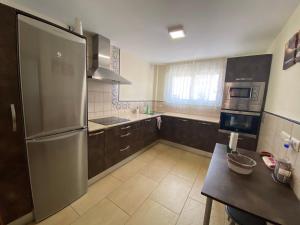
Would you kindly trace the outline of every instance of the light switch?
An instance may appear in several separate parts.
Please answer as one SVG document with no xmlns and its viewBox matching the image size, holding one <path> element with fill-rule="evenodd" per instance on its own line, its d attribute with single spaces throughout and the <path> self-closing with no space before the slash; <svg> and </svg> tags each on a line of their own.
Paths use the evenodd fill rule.
<svg viewBox="0 0 300 225">
<path fill-rule="evenodd" d="M 298 152 L 300 151 L 300 140 L 297 139 L 293 137 L 291 139 L 291 145 L 293 149 L 294 150 Z"/>
</svg>

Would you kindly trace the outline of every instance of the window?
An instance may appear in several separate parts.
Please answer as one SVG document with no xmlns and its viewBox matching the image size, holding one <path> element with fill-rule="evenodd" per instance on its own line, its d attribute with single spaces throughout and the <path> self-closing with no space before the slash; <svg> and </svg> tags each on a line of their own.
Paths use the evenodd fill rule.
<svg viewBox="0 0 300 225">
<path fill-rule="evenodd" d="M 199 61 L 187 63 L 179 64 L 172 64 L 167 67 L 165 76 L 166 78 L 165 85 L 164 98 L 166 102 L 174 104 L 185 104 L 203 106 L 220 107 L 222 98 L 223 84 L 224 79 L 225 63 L 225 59 L 216 59 L 218 60 Z"/>
</svg>

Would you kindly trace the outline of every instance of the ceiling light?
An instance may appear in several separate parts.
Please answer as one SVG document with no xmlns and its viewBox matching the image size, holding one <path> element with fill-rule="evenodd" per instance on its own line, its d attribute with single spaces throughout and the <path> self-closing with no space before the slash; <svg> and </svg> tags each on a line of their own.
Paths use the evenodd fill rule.
<svg viewBox="0 0 300 225">
<path fill-rule="evenodd" d="M 168 29 L 169 35 L 170 35 L 172 39 L 176 39 L 183 38 L 185 37 L 185 33 L 182 25 L 178 25 L 178 26 L 169 27 Z"/>
</svg>

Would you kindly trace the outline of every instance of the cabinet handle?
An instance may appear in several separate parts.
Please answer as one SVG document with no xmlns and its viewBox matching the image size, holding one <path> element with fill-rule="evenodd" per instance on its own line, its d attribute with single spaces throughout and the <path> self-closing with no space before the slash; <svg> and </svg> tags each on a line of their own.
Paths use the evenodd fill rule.
<svg viewBox="0 0 300 225">
<path fill-rule="evenodd" d="M 245 138 L 239 137 L 238 140 L 243 140 Z"/>
<path fill-rule="evenodd" d="M 130 128 L 132 127 L 130 126 L 125 126 L 127 127 L 122 127 L 121 130 L 131 129 Z"/>
<path fill-rule="evenodd" d="M 121 152 L 128 150 L 130 147 L 130 146 L 129 144 L 128 146 L 122 149 L 120 149 L 120 153 Z"/>
<path fill-rule="evenodd" d="M 254 79 L 252 78 L 237 78 L 234 80 L 241 81 L 250 81 Z"/>
<path fill-rule="evenodd" d="M 17 131 L 16 116 L 16 114 L 15 105 L 13 104 L 10 105 L 11 110 L 12 120 L 12 131 L 15 132 Z"/>
<path fill-rule="evenodd" d="M 185 122 L 187 122 L 189 120 L 181 119 L 180 120 L 180 121 Z"/>
<path fill-rule="evenodd" d="M 209 123 L 203 122 L 199 122 L 200 124 L 205 125 L 212 125 Z"/>
<path fill-rule="evenodd" d="M 132 135 L 131 134 L 129 131 L 127 134 L 119 136 L 122 138 L 125 137 Z"/>
<path fill-rule="evenodd" d="M 144 120 L 147 122 L 151 122 L 151 119 L 146 119 L 148 120 Z"/>
<path fill-rule="evenodd" d="M 99 131 L 101 132 L 94 133 L 90 133 L 89 136 L 94 136 L 99 135 L 104 133 L 104 131 Z"/>
</svg>

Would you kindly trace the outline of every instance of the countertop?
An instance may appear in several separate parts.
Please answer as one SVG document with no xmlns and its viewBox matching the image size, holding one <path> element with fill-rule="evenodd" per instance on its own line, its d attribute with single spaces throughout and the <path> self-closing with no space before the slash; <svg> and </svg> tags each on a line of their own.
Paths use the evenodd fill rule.
<svg viewBox="0 0 300 225">
<path fill-rule="evenodd" d="M 149 115 L 140 113 L 141 114 L 129 113 L 117 115 L 122 118 L 124 118 L 129 120 L 131 120 L 126 122 L 110 125 L 103 125 L 88 121 L 88 131 L 90 132 L 94 132 L 94 131 L 106 129 L 112 127 L 137 121 L 140 121 L 146 119 L 153 118 L 164 115 L 173 117 L 189 119 L 203 121 L 215 123 L 219 123 L 219 118 L 215 117 L 203 116 L 199 115 L 183 114 L 177 113 L 166 112 L 162 113 L 158 113 L 153 115 Z"/>
</svg>

